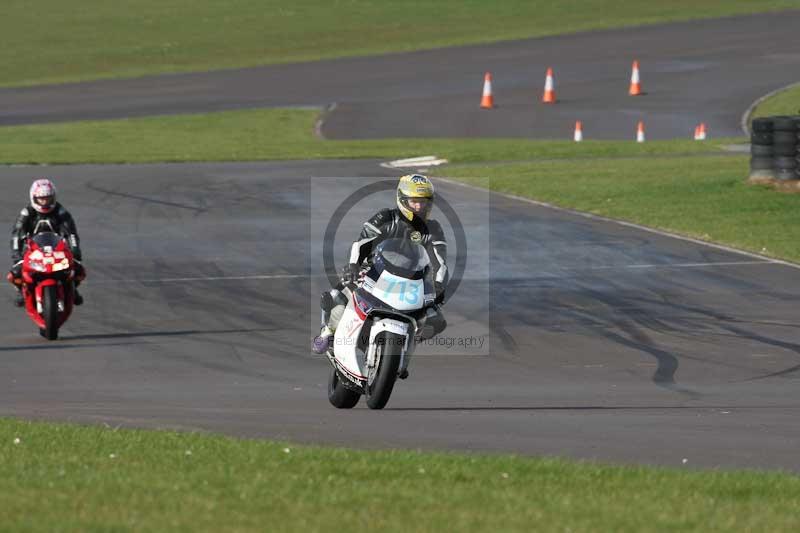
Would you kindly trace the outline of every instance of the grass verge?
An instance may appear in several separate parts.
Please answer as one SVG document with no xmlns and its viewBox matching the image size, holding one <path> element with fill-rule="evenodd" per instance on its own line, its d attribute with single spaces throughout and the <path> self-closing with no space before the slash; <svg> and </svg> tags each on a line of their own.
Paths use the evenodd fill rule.
<svg viewBox="0 0 800 533">
<path fill-rule="evenodd" d="M 401 139 L 342 141 L 323 140 L 313 136 L 313 127 L 319 112 L 312 110 L 282 109 L 261 109 L 205 114 L 164 116 L 130 119 L 0 127 L 0 161 L 4 163 L 81 163 L 217 161 L 346 158 L 373 158 L 386 159 L 425 155 L 433 153 L 461 163 L 549 158 L 565 158 L 701 154 L 720 151 L 720 146 L 734 142 L 730 139 L 717 139 L 703 143 L 687 140 L 656 142 L 639 144 L 625 141 L 587 141 L 579 145 L 568 141 L 535 141 L 523 139 Z"/>
<path fill-rule="evenodd" d="M 709 156 L 678 158 L 656 156 L 634 159 L 607 159 L 549 161 L 490 166 L 450 167 L 445 172 L 469 183 L 489 188 L 493 190 L 531 198 L 587 212 L 629 221 L 800 263 L 800 228 L 796 222 L 800 199 L 799 195 L 782 195 L 764 188 L 745 185 L 749 160 L 747 156 Z"/>
<path fill-rule="evenodd" d="M 751 114 L 751 118 L 766 116 L 789 115 L 800 115 L 800 83 L 799 83 L 777 93 L 758 104 Z"/>
<path fill-rule="evenodd" d="M 471 0 L 439 0 L 432 2 L 417 0 L 353 0 L 343 1 L 311 0 L 289 3 L 272 0 L 230 0 L 223 2 L 208 0 L 134 0 L 82 0 L 79 5 L 58 0 L 6 0 L 0 25 L 4 45 L 0 49 L 0 86 L 25 85 L 174 72 L 197 71 L 421 49 L 662 22 L 797 8 L 796 0 L 673 0 L 669 2 L 652 2 L 592 0 L 505 0 L 501 3 Z"/>
<path fill-rule="evenodd" d="M 85 427 L 2 419 L 0 423 L 0 521 L 8 530 L 63 531 L 315 531 L 341 527 L 387 531 L 666 531 L 796 531 L 800 525 L 800 478 L 788 474 L 745 471 L 699 471 L 644 467 L 620 467 L 547 459 L 391 451 L 362 451 L 311 447 L 193 434 Z"/>
</svg>

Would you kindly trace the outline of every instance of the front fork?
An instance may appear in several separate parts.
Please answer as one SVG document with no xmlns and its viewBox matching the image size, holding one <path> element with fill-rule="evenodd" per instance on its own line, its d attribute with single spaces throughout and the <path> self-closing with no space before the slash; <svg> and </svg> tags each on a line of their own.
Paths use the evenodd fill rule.
<svg viewBox="0 0 800 533">
<path fill-rule="evenodd" d="M 408 323 L 390 319 L 384 319 L 373 322 L 370 332 L 370 339 L 365 357 L 365 364 L 368 369 L 374 368 L 376 364 L 377 348 L 377 344 L 375 340 L 378 334 L 384 331 L 391 332 L 405 337 L 405 341 L 398 370 L 400 376 L 407 375 L 407 370 L 416 346 L 414 338 L 415 327 Z"/>
<path fill-rule="evenodd" d="M 35 299 L 36 311 L 40 316 L 43 312 L 43 291 L 44 287 L 54 285 L 57 287 L 57 308 L 59 313 L 64 312 L 65 308 L 65 292 L 63 283 L 52 282 L 52 283 L 44 282 L 46 283 L 40 283 L 35 286 Z"/>
</svg>

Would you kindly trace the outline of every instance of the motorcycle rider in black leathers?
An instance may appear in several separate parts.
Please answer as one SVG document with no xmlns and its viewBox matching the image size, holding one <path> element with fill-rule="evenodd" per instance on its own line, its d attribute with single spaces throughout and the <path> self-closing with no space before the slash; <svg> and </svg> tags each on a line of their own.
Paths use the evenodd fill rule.
<svg viewBox="0 0 800 533">
<path fill-rule="evenodd" d="M 22 262 L 25 246 L 28 238 L 40 232 L 52 232 L 60 235 L 66 239 L 71 249 L 75 262 L 75 305 L 83 304 L 83 297 L 77 292 L 77 287 L 85 276 L 85 272 L 80 262 L 82 258 L 80 247 L 80 241 L 74 220 L 70 213 L 56 200 L 56 190 L 54 185 L 49 179 L 43 178 L 34 181 L 29 192 L 30 203 L 21 210 L 12 229 L 11 236 L 11 252 L 12 266 L 7 277 L 16 287 L 18 292 L 15 298 L 15 305 L 19 307 L 25 305 L 21 289 Z"/>
<path fill-rule="evenodd" d="M 332 343 L 334 333 L 349 298 L 342 290 L 346 283 L 356 281 L 361 273 L 363 263 L 382 240 L 389 238 L 406 238 L 425 247 L 430 259 L 436 291 L 435 305 L 428 310 L 425 322 L 426 326 L 423 338 L 430 338 L 444 330 L 446 323 L 439 307 L 444 301 L 446 286 L 449 278 L 446 263 L 446 241 L 440 222 L 427 218 L 432 208 L 435 194 L 433 185 L 426 176 L 415 174 L 401 177 L 397 189 L 397 209 L 382 209 L 364 224 L 358 240 L 352 245 L 349 263 L 343 272 L 341 283 L 330 291 L 322 294 L 321 303 L 323 324 L 321 331 L 312 344 L 312 351 L 319 354 L 326 353 Z"/>
</svg>

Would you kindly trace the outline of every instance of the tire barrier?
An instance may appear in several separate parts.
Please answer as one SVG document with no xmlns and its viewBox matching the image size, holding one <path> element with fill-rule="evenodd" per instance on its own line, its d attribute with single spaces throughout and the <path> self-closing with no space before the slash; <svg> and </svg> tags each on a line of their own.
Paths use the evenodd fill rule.
<svg viewBox="0 0 800 533">
<path fill-rule="evenodd" d="M 751 144 L 751 155 L 755 158 L 764 158 L 771 159 L 773 153 L 773 149 L 771 144 Z"/>
<path fill-rule="evenodd" d="M 798 178 L 797 172 L 798 138 L 797 117 L 779 116 L 772 118 L 773 134 L 773 162 L 775 177 L 778 180 L 790 180 Z"/>
<path fill-rule="evenodd" d="M 771 118 L 754 118 L 751 124 L 751 149 L 750 172 L 748 181 L 752 183 L 768 183 L 775 179 L 772 162 L 773 152 L 773 124 Z"/>
<path fill-rule="evenodd" d="M 771 183 L 775 181 L 787 181 L 800 179 L 800 170 L 797 159 L 800 155 L 800 116 L 773 116 L 753 119 L 751 126 L 751 153 L 749 181 L 753 183 Z"/>
</svg>

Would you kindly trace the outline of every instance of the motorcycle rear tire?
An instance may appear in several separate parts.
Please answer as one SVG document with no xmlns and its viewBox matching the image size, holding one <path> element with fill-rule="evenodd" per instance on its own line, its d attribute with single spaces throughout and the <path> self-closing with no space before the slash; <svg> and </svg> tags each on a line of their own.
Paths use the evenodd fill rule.
<svg viewBox="0 0 800 533">
<path fill-rule="evenodd" d="M 379 359 L 375 378 L 372 384 L 366 384 L 366 401 L 369 409 L 383 409 L 388 402 L 398 375 L 402 348 L 405 343 L 405 339 L 397 334 L 387 332 L 380 335 L 382 338 L 377 339 L 378 344 L 377 348 Z"/>
<path fill-rule="evenodd" d="M 328 399 L 333 406 L 340 409 L 349 409 L 354 407 L 360 400 L 361 394 L 345 387 L 336 369 L 332 368 L 328 386 Z"/>
<path fill-rule="evenodd" d="M 45 323 L 44 336 L 49 340 L 56 340 L 58 337 L 58 305 L 57 288 L 54 284 L 44 287 L 42 297 L 42 317 Z"/>
</svg>

